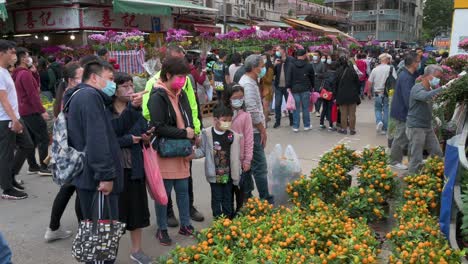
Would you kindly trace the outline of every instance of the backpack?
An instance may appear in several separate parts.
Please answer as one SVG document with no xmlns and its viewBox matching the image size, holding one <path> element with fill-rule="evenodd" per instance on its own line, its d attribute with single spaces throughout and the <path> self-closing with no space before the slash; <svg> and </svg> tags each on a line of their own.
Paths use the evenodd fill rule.
<svg viewBox="0 0 468 264">
<path fill-rule="evenodd" d="M 384 97 L 388 97 L 389 96 L 389 92 L 394 89 L 396 84 L 396 80 L 393 75 L 394 66 L 390 66 L 389 76 L 387 78 L 385 83 L 384 92 Z"/>
<path fill-rule="evenodd" d="M 82 89 L 79 89 L 74 92 L 66 103 L 62 112 L 58 116 L 54 123 L 53 134 L 53 139 L 51 147 L 51 159 L 49 165 L 50 170 L 51 168 L 53 181 L 59 185 L 63 185 L 70 182 L 83 171 L 85 154 L 84 152 L 80 152 L 68 145 L 68 137 L 66 111 L 67 113 L 71 99 Z"/>
</svg>

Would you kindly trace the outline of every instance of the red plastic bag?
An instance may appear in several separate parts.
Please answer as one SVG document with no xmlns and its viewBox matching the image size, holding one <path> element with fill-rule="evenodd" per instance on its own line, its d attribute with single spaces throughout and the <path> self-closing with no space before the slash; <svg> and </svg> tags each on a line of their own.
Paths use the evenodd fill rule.
<svg viewBox="0 0 468 264">
<path fill-rule="evenodd" d="M 166 192 L 164 183 L 160 172 L 157 153 L 152 146 L 147 147 L 143 147 L 143 151 L 144 167 L 146 175 L 146 180 L 148 188 L 149 193 L 153 200 L 155 200 L 158 204 L 163 205 L 167 205 L 168 201 L 167 193 Z"/>
<path fill-rule="evenodd" d="M 288 93 L 288 97 L 287 101 L 286 108 L 288 111 L 295 111 L 296 109 L 296 105 L 295 100 L 291 92 L 289 90 Z"/>
<path fill-rule="evenodd" d="M 337 104 L 335 103 L 333 103 L 332 108 L 331 114 L 331 118 L 333 123 L 337 122 L 338 118 L 338 111 Z"/>
</svg>

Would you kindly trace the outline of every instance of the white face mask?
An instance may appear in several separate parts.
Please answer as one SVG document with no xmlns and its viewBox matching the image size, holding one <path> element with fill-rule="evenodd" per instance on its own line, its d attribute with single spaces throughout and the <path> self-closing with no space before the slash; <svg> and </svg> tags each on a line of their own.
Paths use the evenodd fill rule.
<svg viewBox="0 0 468 264">
<path fill-rule="evenodd" d="M 33 64 L 33 59 L 30 57 L 28 57 L 26 62 L 28 67 L 31 67 Z"/>
<path fill-rule="evenodd" d="M 321 62 L 324 63 L 326 62 L 326 59 L 321 59 Z"/>
<path fill-rule="evenodd" d="M 316 61 L 318 60 L 318 56 L 313 56 L 313 60 Z"/>
</svg>

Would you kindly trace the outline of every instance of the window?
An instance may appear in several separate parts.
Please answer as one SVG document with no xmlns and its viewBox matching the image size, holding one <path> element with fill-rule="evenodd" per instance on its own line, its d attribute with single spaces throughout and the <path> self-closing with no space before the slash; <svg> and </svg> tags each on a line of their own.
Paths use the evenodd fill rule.
<svg viewBox="0 0 468 264">
<path fill-rule="evenodd" d="M 376 27 L 376 26 L 375 22 L 365 22 L 367 23 L 356 25 L 354 26 L 354 30 L 357 32 L 371 32 L 375 31 Z"/>
</svg>

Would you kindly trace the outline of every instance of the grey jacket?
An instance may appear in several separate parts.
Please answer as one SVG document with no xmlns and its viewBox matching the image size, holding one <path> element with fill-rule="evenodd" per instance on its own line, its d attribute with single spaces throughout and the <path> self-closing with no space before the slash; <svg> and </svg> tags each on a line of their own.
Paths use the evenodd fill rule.
<svg viewBox="0 0 468 264">
<path fill-rule="evenodd" d="M 216 173 L 214 157 L 213 148 L 213 143 L 212 126 L 202 130 L 201 147 L 195 149 L 195 156 L 197 159 L 205 157 L 205 172 L 208 183 L 216 183 Z M 236 133 L 231 130 L 234 135 L 234 139 L 230 151 L 230 175 L 232 179 L 234 185 L 238 186 L 240 179 L 241 172 L 240 151 L 240 141 L 242 136 Z"/>
<path fill-rule="evenodd" d="M 417 83 L 411 90 L 409 101 L 409 107 L 407 119 L 407 127 L 412 128 L 432 128 L 432 99 L 443 90 L 441 88 L 433 90 L 427 90 L 421 83 Z"/>
<path fill-rule="evenodd" d="M 251 114 L 254 129 L 254 133 L 261 133 L 255 126 L 261 123 L 265 126 L 265 118 L 264 114 L 262 101 L 259 88 L 257 81 L 246 75 L 244 75 L 238 83 L 244 88 L 245 97 L 245 101 L 246 111 Z"/>
</svg>

